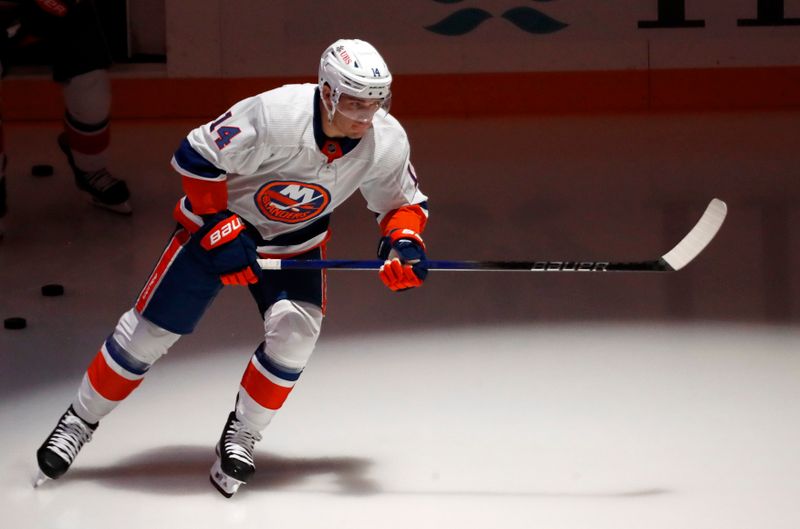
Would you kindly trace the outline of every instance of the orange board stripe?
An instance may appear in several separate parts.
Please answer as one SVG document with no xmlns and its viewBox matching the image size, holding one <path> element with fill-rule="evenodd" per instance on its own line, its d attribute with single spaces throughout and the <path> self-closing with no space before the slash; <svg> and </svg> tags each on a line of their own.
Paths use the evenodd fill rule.
<svg viewBox="0 0 800 529">
<path fill-rule="evenodd" d="M 392 112 L 399 117 L 454 117 L 527 115 L 567 113 L 710 110 L 770 110 L 800 107 L 800 66 L 778 66 L 774 67 L 598 71 L 396 75 Z M 315 82 L 313 77 L 270 78 L 112 78 L 112 118 L 119 119 L 197 118 L 211 119 L 242 98 L 288 83 Z M 3 80 L 4 113 L 7 120 L 61 119 L 64 111 L 59 87 L 47 79 L 11 79 Z"/>
</svg>

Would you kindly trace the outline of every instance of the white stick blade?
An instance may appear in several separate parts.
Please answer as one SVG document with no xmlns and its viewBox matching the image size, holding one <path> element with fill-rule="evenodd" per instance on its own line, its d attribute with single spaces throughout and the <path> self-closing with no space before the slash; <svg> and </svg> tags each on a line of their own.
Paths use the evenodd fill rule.
<svg viewBox="0 0 800 529">
<path fill-rule="evenodd" d="M 685 237 L 671 250 L 661 258 L 676 271 L 684 267 L 695 258 L 713 239 L 724 222 L 727 212 L 727 207 L 724 201 L 715 198 L 709 204 L 699 221 Z"/>
</svg>

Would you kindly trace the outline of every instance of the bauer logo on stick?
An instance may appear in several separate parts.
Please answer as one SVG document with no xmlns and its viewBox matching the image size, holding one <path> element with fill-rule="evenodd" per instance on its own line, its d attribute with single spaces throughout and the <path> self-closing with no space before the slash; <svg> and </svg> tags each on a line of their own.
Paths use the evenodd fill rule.
<svg viewBox="0 0 800 529">
<path fill-rule="evenodd" d="M 255 200 L 259 211 L 270 220 L 290 224 L 295 224 L 310 220 L 320 215 L 330 203 L 330 193 L 323 187 L 319 185 L 290 181 L 279 181 L 266 183 L 256 195 Z"/>
</svg>

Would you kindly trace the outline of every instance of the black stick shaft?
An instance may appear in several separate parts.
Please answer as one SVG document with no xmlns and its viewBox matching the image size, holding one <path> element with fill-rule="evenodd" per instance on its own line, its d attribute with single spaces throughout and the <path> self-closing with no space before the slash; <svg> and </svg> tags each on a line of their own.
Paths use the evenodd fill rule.
<svg viewBox="0 0 800 529">
<path fill-rule="evenodd" d="M 662 259 L 652 261 L 632 262 L 583 261 L 566 260 L 560 261 L 487 261 L 428 260 L 428 269 L 438 271 L 508 271 L 531 272 L 670 272 L 674 270 Z M 260 259 L 260 265 L 266 270 L 310 269 L 353 270 L 377 270 L 385 263 L 380 260 L 298 260 Z"/>
</svg>

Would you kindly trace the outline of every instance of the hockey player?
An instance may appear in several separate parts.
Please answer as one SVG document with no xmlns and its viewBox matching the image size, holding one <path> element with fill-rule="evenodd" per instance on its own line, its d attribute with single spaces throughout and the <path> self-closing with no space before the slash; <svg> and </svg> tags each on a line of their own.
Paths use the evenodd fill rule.
<svg viewBox="0 0 800 529">
<path fill-rule="evenodd" d="M 37 452 L 41 480 L 62 476 L 103 417 L 136 388 L 156 360 L 167 352 L 180 336 L 190 333 L 223 285 L 247 285 L 263 317 L 265 334 L 245 368 L 234 404 L 216 446 L 217 458 L 210 471 L 211 483 L 228 498 L 254 473 L 253 446 L 296 384 L 314 348 L 325 311 L 325 273 L 317 270 L 261 271 L 256 262 L 257 256 L 317 259 L 324 255 L 331 212 L 358 189 L 375 215 L 381 232 L 378 254 L 385 262 L 378 275 L 390 290 L 398 291 L 420 286 L 428 273 L 425 247 L 421 235 L 427 219 L 427 198 L 420 190 L 410 159 L 409 142 L 402 126 L 389 113 L 392 76 L 378 51 L 362 40 L 339 40 L 325 50 L 319 63 L 319 84 L 287 85 L 241 101 L 218 118 L 191 131 L 174 154 L 172 165 L 181 176 L 185 193 L 173 211 L 179 225 L 132 308 L 124 314 L 88 368 L 73 403 Z"/>
<path fill-rule="evenodd" d="M 23 55 L 44 55 L 51 61 L 54 80 L 61 85 L 65 107 L 64 130 L 58 137 L 59 148 L 64 152 L 78 188 L 88 194 L 95 205 L 123 214 L 130 214 L 129 191 L 125 182 L 111 175 L 107 169 L 109 141 L 110 84 L 107 70 L 111 63 L 105 39 L 100 28 L 92 0 L 0 0 L 0 76 L 5 75 L 9 63 Z M 0 116 L 0 224 L 6 212 L 5 173 L 6 158 L 3 145 L 2 120 Z"/>
</svg>

